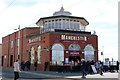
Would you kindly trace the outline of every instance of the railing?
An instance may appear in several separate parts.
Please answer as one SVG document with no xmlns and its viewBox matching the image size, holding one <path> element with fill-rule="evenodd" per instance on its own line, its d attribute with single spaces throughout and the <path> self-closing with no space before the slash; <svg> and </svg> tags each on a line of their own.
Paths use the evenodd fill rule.
<svg viewBox="0 0 120 80">
<path fill-rule="evenodd" d="M 40 28 L 40 34 L 42 34 L 48 32 L 62 32 L 60 31 L 64 32 L 68 32 L 69 34 L 69 32 L 76 33 L 80 33 L 80 32 L 84 34 L 88 33 L 89 34 L 96 35 L 96 31 L 94 30 L 87 31 L 80 29 L 79 30 L 73 29 L 64 29 L 52 28 Z"/>
</svg>

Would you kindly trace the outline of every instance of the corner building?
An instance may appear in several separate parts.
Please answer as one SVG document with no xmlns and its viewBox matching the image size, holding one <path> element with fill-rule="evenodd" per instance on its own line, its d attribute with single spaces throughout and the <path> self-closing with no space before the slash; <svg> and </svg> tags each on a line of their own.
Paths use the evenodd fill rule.
<svg viewBox="0 0 120 80">
<path fill-rule="evenodd" d="M 49 70 L 54 70 L 56 65 L 58 66 L 62 66 L 64 65 L 69 66 L 69 63 L 72 61 L 76 62 L 77 60 L 81 60 L 83 57 L 86 61 L 91 60 L 97 61 L 98 59 L 98 37 L 94 31 L 93 35 L 91 32 L 87 31 L 86 32 L 86 27 L 89 23 L 85 18 L 81 17 L 71 16 L 71 13 L 63 10 L 65 9 L 62 6 L 61 9 L 53 14 L 53 16 L 40 18 L 36 23 L 40 28 L 40 35 L 36 36 L 31 36 L 29 37 L 30 51 L 30 60 L 32 64 L 33 64 L 36 59 L 38 62 L 39 67 L 37 67 L 41 70 L 44 70 L 45 65 L 44 64 L 45 62 L 49 62 Z M 36 42 L 38 42 L 40 43 L 35 45 Z"/>
<path fill-rule="evenodd" d="M 70 62 L 74 61 L 74 64 L 77 60 L 81 60 L 83 57 L 86 61 L 91 60 L 97 61 L 98 59 L 98 37 L 95 32 L 93 33 L 89 32 L 91 31 L 86 31 L 86 28 L 89 23 L 85 18 L 81 17 L 71 16 L 71 13 L 63 10 L 65 9 L 62 6 L 61 9 L 53 14 L 53 16 L 45 17 L 39 19 L 36 23 L 39 27 L 27 27 L 20 30 L 20 34 L 19 36 L 19 31 L 13 33 L 6 36 L 2 38 L 2 66 L 5 67 L 12 67 L 15 60 L 18 59 L 21 61 L 27 61 L 29 60 L 31 64 L 31 70 L 35 69 L 34 68 L 34 62 L 37 61 L 38 63 L 38 70 L 44 70 L 45 66 L 45 63 L 48 62 L 49 64 L 49 66 L 47 70 L 56 70 L 56 68 L 57 66 L 62 67 L 70 67 Z"/>
</svg>

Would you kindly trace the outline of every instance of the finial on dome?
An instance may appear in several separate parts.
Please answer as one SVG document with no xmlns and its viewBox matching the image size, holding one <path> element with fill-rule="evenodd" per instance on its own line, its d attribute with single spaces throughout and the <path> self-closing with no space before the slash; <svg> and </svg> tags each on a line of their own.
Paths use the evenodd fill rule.
<svg viewBox="0 0 120 80">
<path fill-rule="evenodd" d="M 63 5 L 60 10 L 54 13 L 53 12 L 53 16 L 66 15 L 67 16 L 71 15 L 71 13 L 67 11 L 64 11 Z"/>
<path fill-rule="evenodd" d="M 64 11 L 63 4 L 60 10 L 60 11 Z"/>
</svg>

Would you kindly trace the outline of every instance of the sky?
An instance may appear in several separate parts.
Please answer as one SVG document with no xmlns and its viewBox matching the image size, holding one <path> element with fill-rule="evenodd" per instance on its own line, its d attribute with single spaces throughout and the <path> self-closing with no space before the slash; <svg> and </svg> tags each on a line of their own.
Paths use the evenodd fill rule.
<svg viewBox="0 0 120 80">
<path fill-rule="evenodd" d="M 120 0 L 73 0 L 75 1 L 71 0 L 0 0 L 0 43 L 2 43 L 2 37 L 3 37 L 16 31 L 13 29 L 17 29 L 20 24 L 21 29 L 25 27 L 33 27 L 38 25 L 34 24 L 40 19 L 38 18 L 52 16 L 54 12 L 59 11 L 62 6 L 64 7 L 65 11 L 68 11 L 72 13 L 72 16 L 84 17 L 89 23 L 89 25 L 85 28 L 89 31 L 91 31 L 95 30 L 97 35 L 98 35 L 98 43 L 99 55 L 99 59 L 102 60 L 103 58 L 100 54 L 103 50 L 104 56 L 104 58 L 111 58 L 110 59 L 111 61 L 112 57 L 114 60 L 118 60 L 118 1 Z"/>
</svg>

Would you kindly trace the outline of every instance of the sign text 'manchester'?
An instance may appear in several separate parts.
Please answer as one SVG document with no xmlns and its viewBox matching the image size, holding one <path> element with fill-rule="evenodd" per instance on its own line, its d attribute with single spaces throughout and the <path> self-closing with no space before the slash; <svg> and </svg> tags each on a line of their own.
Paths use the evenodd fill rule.
<svg viewBox="0 0 120 80">
<path fill-rule="evenodd" d="M 77 36 L 65 35 L 61 35 L 61 40 L 85 40 L 86 42 L 86 36 Z"/>
</svg>

